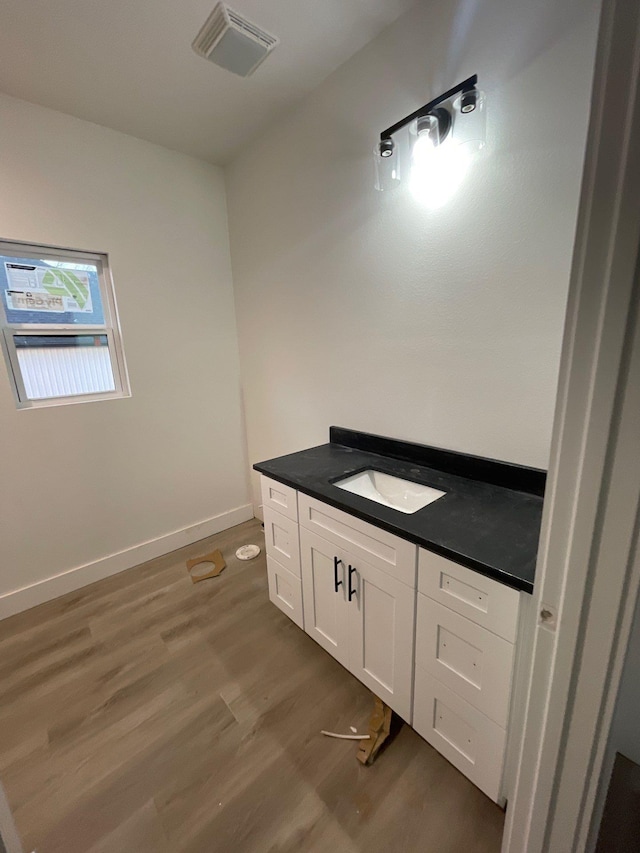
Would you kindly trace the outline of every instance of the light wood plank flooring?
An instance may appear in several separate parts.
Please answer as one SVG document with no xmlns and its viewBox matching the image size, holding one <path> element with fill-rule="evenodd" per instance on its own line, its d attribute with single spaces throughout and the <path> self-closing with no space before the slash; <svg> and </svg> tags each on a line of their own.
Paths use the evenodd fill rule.
<svg viewBox="0 0 640 853">
<path fill-rule="evenodd" d="M 331 853 L 498 853 L 504 814 L 406 725 L 373 767 L 363 768 L 355 759 L 357 744 L 324 738 L 319 730 L 349 731 L 350 724 L 365 732 L 372 705 L 371 693 L 268 602 L 264 555 L 244 564 L 233 557 L 237 546 L 251 541 L 265 546 L 258 521 L 252 521 L 0 623 L 0 773 L 27 853 L 263 853 L 279 851 Z M 184 565 L 186 558 L 220 547 L 229 565 L 220 577 L 192 585 Z"/>
</svg>

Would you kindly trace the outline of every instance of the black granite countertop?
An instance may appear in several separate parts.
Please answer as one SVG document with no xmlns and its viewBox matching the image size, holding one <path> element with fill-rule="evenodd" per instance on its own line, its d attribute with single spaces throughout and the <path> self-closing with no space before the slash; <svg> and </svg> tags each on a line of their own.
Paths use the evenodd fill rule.
<svg viewBox="0 0 640 853">
<path fill-rule="evenodd" d="M 546 475 L 544 471 L 427 446 L 393 440 L 332 426 L 330 443 L 256 464 L 253 468 L 261 473 L 412 542 L 519 590 L 532 593 Z M 445 491 L 445 496 L 412 514 L 407 514 L 338 488 L 333 482 L 366 469 L 373 469 Z"/>
</svg>

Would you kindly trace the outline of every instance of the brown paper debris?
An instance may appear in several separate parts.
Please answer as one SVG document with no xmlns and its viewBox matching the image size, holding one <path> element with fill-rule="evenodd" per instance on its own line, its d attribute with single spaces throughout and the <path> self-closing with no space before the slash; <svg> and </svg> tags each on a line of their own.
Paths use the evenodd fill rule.
<svg viewBox="0 0 640 853">
<path fill-rule="evenodd" d="M 194 584 L 202 580 L 220 575 L 226 566 L 224 559 L 220 550 L 216 550 L 205 555 L 187 560 L 186 565 L 188 571 Z"/>
<path fill-rule="evenodd" d="M 376 757 L 380 749 L 389 736 L 391 727 L 392 715 L 392 709 L 384 703 L 377 697 L 375 697 L 375 704 L 369 726 L 369 739 L 361 743 L 357 752 L 356 756 L 359 762 L 366 765 L 372 764 Z"/>
</svg>

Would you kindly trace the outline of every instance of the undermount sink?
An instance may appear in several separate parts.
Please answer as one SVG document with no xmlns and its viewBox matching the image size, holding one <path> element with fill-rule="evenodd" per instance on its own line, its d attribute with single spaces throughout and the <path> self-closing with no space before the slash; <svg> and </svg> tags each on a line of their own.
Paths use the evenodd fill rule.
<svg viewBox="0 0 640 853">
<path fill-rule="evenodd" d="M 412 514 L 445 495 L 445 492 L 374 470 L 366 470 L 333 483 L 339 488 L 400 511 L 407 514 Z"/>
</svg>

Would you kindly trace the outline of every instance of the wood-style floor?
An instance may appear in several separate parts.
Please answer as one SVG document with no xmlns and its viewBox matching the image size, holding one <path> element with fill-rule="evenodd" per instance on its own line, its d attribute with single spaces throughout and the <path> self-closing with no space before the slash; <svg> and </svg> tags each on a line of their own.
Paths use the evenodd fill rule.
<svg viewBox="0 0 640 853">
<path fill-rule="evenodd" d="M 259 523 L 253 521 L 98 583 L 0 623 L 0 773 L 27 853 L 272 853 L 285 851 L 331 853 L 498 853 L 504 814 L 407 725 L 372 767 L 364 768 L 355 760 L 356 743 L 324 738 L 319 730 L 347 731 L 351 725 L 365 732 L 372 707 L 372 694 L 268 601 L 264 555 L 244 564 L 233 557 L 236 547 L 249 541 L 264 545 Z M 183 561 L 214 547 L 221 548 L 229 566 L 220 577 L 192 585 Z"/>
</svg>

